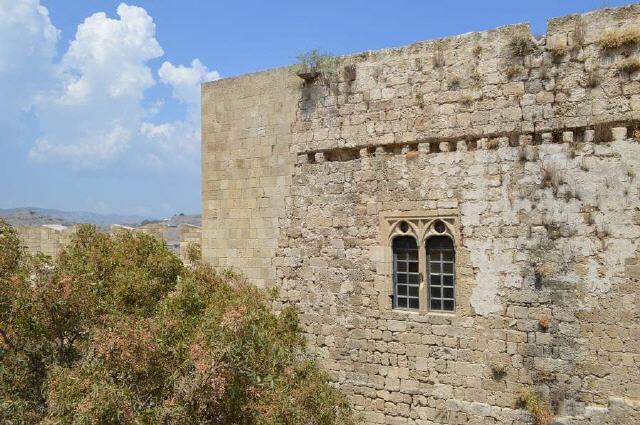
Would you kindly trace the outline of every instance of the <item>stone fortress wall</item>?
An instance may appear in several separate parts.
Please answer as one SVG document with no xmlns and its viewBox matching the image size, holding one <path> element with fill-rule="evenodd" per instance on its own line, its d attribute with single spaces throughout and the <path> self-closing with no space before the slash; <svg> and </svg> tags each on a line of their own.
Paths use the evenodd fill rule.
<svg viewBox="0 0 640 425">
<path fill-rule="evenodd" d="M 54 258 L 70 241 L 75 231 L 75 227 L 55 224 L 53 225 L 29 226 L 22 226 L 16 228 L 22 243 L 28 252 L 33 253 L 41 253 Z"/>
<path fill-rule="evenodd" d="M 41 253 L 51 257 L 56 257 L 71 240 L 76 230 L 76 226 L 67 226 L 55 224 L 53 225 L 29 226 L 18 226 L 16 229 L 24 247 L 30 254 Z M 189 244 L 195 243 L 200 244 L 200 227 L 188 224 L 180 224 L 178 228 L 179 239 L 177 251 L 183 261 L 186 259 L 186 251 Z M 109 230 L 111 233 L 124 230 L 145 233 L 169 243 L 175 241 L 167 239 L 167 223 L 165 222 L 147 224 L 136 228 L 122 225 L 112 225 Z"/>
<path fill-rule="evenodd" d="M 203 258 L 216 266 L 237 268 L 259 285 L 280 287 L 283 302 L 297 305 L 312 348 L 336 381 L 350 396 L 369 424 L 525 424 L 532 418 L 515 404 L 518 392 L 529 388 L 550 404 L 559 422 L 567 424 L 640 424 L 640 265 L 639 261 L 640 232 L 640 76 L 637 65 L 640 25 L 640 4 L 550 20 L 546 36 L 535 41 L 527 25 L 517 25 L 341 58 L 337 80 L 304 82 L 288 67 L 204 84 L 202 106 L 203 156 Z M 424 248 L 422 234 L 438 218 L 446 221 L 456 247 L 456 313 L 432 313 L 423 308 L 413 313 L 392 308 L 391 241 L 399 221 L 406 221 Z"/>
<path fill-rule="evenodd" d="M 219 84 L 204 84 L 202 92 L 202 198 L 203 257 L 216 267 L 241 269 L 246 276 L 259 285 L 265 285 L 275 282 L 276 278 L 273 262 L 278 244 L 279 220 L 285 216 L 285 200 L 289 195 L 294 163 L 290 150 L 292 145 L 291 123 L 295 120 L 300 93 L 300 80 L 288 70 L 275 70 L 236 78 L 220 80 Z"/>
</svg>

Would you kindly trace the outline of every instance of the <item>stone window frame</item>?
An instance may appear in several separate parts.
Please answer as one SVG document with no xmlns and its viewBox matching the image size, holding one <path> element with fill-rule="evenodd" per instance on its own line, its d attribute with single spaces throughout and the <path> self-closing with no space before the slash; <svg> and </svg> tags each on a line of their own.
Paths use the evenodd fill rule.
<svg viewBox="0 0 640 425">
<path fill-rule="evenodd" d="M 461 234 L 460 236 L 459 214 L 457 210 L 449 209 L 438 209 L 436 210 L 401 211 L 389 211 L 379 213 L 380 220 L 381 236 L 380 245 L 384 248 L 385 254 L 384 278 L 386 282 L 386 294 L 389 302 L 385 303 L 386 309 L 399 312 L 412 314 L 447 315 L 454 315 L 458 312 L 460 303 L 458 279 L 459 262 L 455 261 L 454 269 L 455 277 L 454 291 L 455 305 L 453 311 L 429 311 L 427 259 L 426 242 L 431 236 L 447 236 L 452 238 L 456 260 L 460 249 Z M 416 240 L 418 246 L 419 272 L 422 276 L 419 289 L 420 303 L 418 310 L 394 308 L 393 239 L 400 236 L 413 236 Z M 439 220 L 447 226 L 443 233 L 436 232 L 433 228 L 433 224 Z M 403 221 L 410 225 L 407 232 L 402 232 L 399 227 Z"/>
</svg>

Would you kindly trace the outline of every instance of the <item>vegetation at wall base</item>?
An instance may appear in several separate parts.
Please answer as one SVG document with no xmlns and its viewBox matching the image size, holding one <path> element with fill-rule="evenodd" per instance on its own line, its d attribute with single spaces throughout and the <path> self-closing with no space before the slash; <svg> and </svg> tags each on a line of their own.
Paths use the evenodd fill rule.
<svg viewBox="0 0 640 425">
<path fill-rule="evenodd" d="M 269 424 L 354 424 L 355 420 L 345 397 L 329 384 L 328 378 L 307 353 L 295 309 L 286 307 L 278 316 L 270 310 L 268 295 L 234 274 L 220 274 L 198 262 L 189 269 L 159 241 L 148 235 L 123 232 L 113 235 L 101 234 L 92 226 L 81 227 L 70 245 L 54 260 L 25 253 L 13 228 L 0 220 L 0 423 L 7 424 Z"/>
</svg>

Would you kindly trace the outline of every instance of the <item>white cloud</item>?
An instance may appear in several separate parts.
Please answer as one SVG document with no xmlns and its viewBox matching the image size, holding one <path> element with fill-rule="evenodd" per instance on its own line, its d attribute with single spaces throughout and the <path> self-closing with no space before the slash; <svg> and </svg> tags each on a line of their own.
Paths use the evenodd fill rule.
<svg viewBox="0 0 640 425">
<path fill-rule="evenodd" d="M 167 61 L 162 64 L 158 71 L 160 81 L 172 87 L 172 96 L 182 103 L 187 105 L 186 119 L 157 124 L 149 122 L 143 123 L 140 129 L 140 133 L 163 154 L 184 160 L 194 161 L 199 159 L 200 136 L 199 128 L 200 98 L 200 86 L 202 82 L 217 80 L 220 76 L 218 72 L 209 70 L 197 58 L 192 61 L 191 66 L 175 65 Z"/>
<path fill-rule="evenodd" d="M 164 52 L 155 38 L 155 25 L 152 19 L 143 8 L 123 4 L 118 5 L 117 12 L 120 19 L 111 19 L 101 12 L 88 17 L 83 24 L 79 25 L 76 35 L 62 61 L 63 70 L 70 76 L 77 74 L 77 78 L 72 79 L 66 89 L 65 98 L 70 102 L 87 100 L 91 94 L 107 96 L 113 99 L 126 98 L 143 99 L 145 89 L 155 84 L 150 68 L 145 63 L 149 60 L 162 56 Z"/>
<path fill-rule="evenodd" d="M 115 127 L 110 129 L 107 133 L 99 133 L 87 134 L 71 143 L 65 144 L 52 144 L 45 138 L 36 140 L 34 148 L 30 150 L 29 155 L 30 159 L 37 161 L 45 161 L 55 159 L 59 159 L 67 161 L 81 168 L 94 168 L 101 167 L 113 158 L 127 150 L 128 144 L 131 139 L 131 132 L 125 128 L 119 127 Z"/>
<path fill-rule="evenodd" d="M 35 108 L 43 133 L 30 152 L 30 158 L 37 160 L 65 161 L 76 167 L 102 167 L 127 149 L 147 113 L 141 104 L 146 89 L 155 84 L 152 72 L 146 62 L 161 56 L 164 52 L 155 38 L 155 23 L 143 8 L 122 4 L 117 7 L 118 20 L 109 18 L 102 12 L 93 14 L 80 24 L 75 36 L 57 69 L 58 86 L 38 99 Z"/>
<path fill-rule="evenodd" d="M 142 124 L 140 132 L 155 148 L 160 153 L 173 157 L 177 157 L 184 159 L 195 158 L 199 152 L 200 142 L 199 126 L 191 120 L 179 121 L 157 124 L 146 122 Z"/>
<path fill-rule="evenodd" d="M 216 80 L 220 78 L 220 74 L 216 71 L 209 71 L 197 58 L 192 61 L 191 67 L 186 67 L 182 65 L 176 66 L 169 62 L 165 61 L 160 68 L 158 72 L 161 81 L 171 86 L 173 90 L 173 97 L 184 103 L 194 105 L 200 103 L 200 84 L 203 82 Z"/>
<path fill-rule="evenodd" d="M 0 91 L 2 98 L 0 105 L 0 127 L 6 134 L 6 128 L 18 119 L 23 112 L 31 107 L 36 94 L 51 82 L 52 62 L 55 55 L 59 32 L 52 24 L 49 18 L 47 9 L 39 4 L 39 0 L 0 0 Z"/>
<path fill-rule="evenodd" d="M 160 169 L 172 166 L 198 168 L 200 140 L 200 83 L 221 78 L 216 71 L 210 70 L 196 58 L 189 67 L 165 61 L 155 75 L 148 62 L 165 54 L 155 35 L 155 23 L 144 8 L 122 4 L 117 7 L 115 18 L 101 11 L 88 17 L 81 23 L 62 58 L 56 62 L 59 31 L 50 21 L 47 9 L 36 0 L 0 0 L 0 92 L 4 98 L 0 105 L 0 134 L 10 140 L 6 130 L 26 111 L 31 111 L 35 119 L 34 126 L 40 132 L 28 154 L 32 161 L 64 163 L 74 168 L 102 168 L 127 158 L 148 168 Z M 148 97 L 149 89 L 157 85 L 158 80 L 172 89 L 172 98 L 160 99 Z M 157 119 L 166 110 L 170 115 L 183 114 L 184 118 L 166 122 Z"/>
</svg>

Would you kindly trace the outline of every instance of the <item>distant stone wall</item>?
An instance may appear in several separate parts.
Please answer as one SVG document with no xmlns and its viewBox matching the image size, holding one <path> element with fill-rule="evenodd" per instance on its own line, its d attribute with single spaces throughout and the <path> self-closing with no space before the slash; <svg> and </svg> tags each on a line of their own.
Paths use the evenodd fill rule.
<svg viewBox="0 0 640 425">
<path fill-rule="evenodd" d="M 158 222 L 156 223 L 151 223 L 145 224 L 139 227 L 134 228 L 135 231 L 147 234 L 155 237 L 162 240 L 165 240 L 165 234 L 167 227 L 167 222 Z"/>
<path fill-rule="evenodd" d="M 76 226 L 50 225 L 43 225 L 41 226 L 25 226 L 16 228 L 23 245 L 27 251 L 33 254 L 37 253 L 41 253 L 55 258 L 70 241 L 76 230 Z M 186 249 L 190 243 L 195 243 L 200 244 L 201 236 L 201 231 L 200 227 L 187 224 L 180 224 L 178 231 L 180 240 L 179 243 L 179 248 L 176 252 L 185 262 L 186 258 Z M 150 235 L 166 242 L 167 222 L 147 224 L 138 228 L 114 224 L 110 227 L 109 232 L 128 231 L 144 233 Z"/>
<path fill-rule="evenodd" d="M 188 252 L 190 245 L 196 245 L 201 246 L 202 232 L 202 228 L 197 226 L 186 224 L 182 224 L 179 229 L 180 233 L 180 256 L 182 260 L 185 264 L 189 263 Z"/>
<path fill-rule="evenodd" d="M 16 229 L 23 245 L 27 251 L 33 254 L 37 253 L 41 253 L 55 258 L 63 248 L 68 244 L 76 230 L 75 227 L 70 227 L 59 225 L 43 225 L 41 226 L 17 227 Z"/>
<path fill-rule="evenodd" d="M 640 74 L 626 65 L 638 55 L 638 39 L 616 49 L 603 49 L 598 41 L 610 31 L 640 31 L 640 4 L 551 20 L 545 38 L 534 41 L 526 24 L 341 58 L 337 81 L 302 82 L 289 67 L 203 85 L 203 255 L 214 266 L 238 268 L 259 285 L 279 285 L 283 303 L 297 304 L 311 347 L 335 380 L 351 397 L 356 407 L 370 424 L 526 424 L 532 417 L 515 403 L 520 390 L 531 389 L 550 405 L 562 424 L 640 424 L 640 262 L 640 131 Z M 424 252 L 427 232 L 438 218 L 444 221 L 456 247 L 456 307 L 454 313 L 434 313 L 425 307 L 430 298 L 422 281 L 419 311 L 393 309 L 392 242 L 403 220 Z M 284 161 L 276 179 L 263 176 L 274 172 L 273 161 Z M 420 272 L 427 277 L 426 264 L 420 263 Z"/>
</svg>

